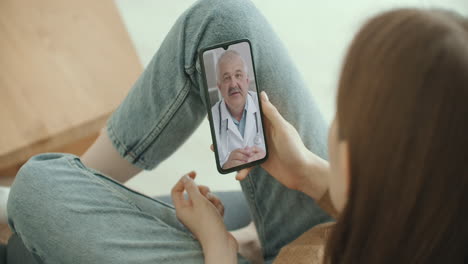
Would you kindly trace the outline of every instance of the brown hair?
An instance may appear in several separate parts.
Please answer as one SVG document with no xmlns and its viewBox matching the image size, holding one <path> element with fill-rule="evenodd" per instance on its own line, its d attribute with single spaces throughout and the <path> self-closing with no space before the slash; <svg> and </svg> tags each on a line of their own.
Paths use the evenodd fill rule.
<svg viewBox="0 0 468 264">
<path fill-rule="evenodd" d="M 370 20 L 361 30 L 352 43 L 343 68 L 338 90 L 337 113 L 340 140 L 346 140 L 349 144 L 351 176 L 347 203 L 339 218 L 326 247 L 325 263 L 374 263 L 462 263 L 467 259 L 468 239 L 468 21 L 458 15 L 440 10 L 399 9 L 382 14 Z"/>
</svg>

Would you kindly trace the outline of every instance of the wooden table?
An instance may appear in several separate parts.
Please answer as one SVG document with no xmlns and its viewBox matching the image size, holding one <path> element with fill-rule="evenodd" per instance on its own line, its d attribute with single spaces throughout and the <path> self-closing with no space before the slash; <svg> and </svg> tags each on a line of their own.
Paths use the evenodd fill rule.
<svg viewBox="0 0 468 264">
<path fill-rule="evenodd" d="M 53 151 L 65 151 L 80 154 L 91 144 L 109 116 L 122 100 L 141 72 L 142 68 L 113 0 L 82 0 L 78 1 L 66 0 L 0 0 L 0 178 L 16 174 L 17 167 L 34 154 Z"/>
</svg>

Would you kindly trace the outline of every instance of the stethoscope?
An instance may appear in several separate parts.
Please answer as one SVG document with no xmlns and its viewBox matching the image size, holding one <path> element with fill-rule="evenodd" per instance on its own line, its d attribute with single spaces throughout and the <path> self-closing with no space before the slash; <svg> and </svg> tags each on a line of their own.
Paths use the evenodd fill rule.
<svg viewBox="0 0 468 264">
<path fill-rule="evenodd" d="M 258 112 L 253 113 L 255 114 L 256 131 L 256 135 L 254 138 L 254 144 L 256 145 L 260 145 L 261 143 L 261 139 L 259 133 L 258 119 L 257 114 Z M 221 100 L 218 104 L 219 123 L 219 128 L 220 134 L 222 130 L 221 125 L 221 102 L 222 102 Z M 228 130 L 228 123 L 229 119 L 226 119 L 226 133 Z"/>
</svg>

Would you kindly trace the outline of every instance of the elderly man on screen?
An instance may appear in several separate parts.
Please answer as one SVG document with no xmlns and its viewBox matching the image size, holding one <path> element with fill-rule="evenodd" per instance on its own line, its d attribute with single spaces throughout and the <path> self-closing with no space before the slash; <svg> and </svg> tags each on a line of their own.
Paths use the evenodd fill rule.
<svg viewBox="0 0 468 264">
<path fill-rule="evenodd" d="M 265 146 L 257 93 L 249 90 L 249 81 L 247 65 L 237 51 L 229 50 L 222 54 L 218 60 L 217 67 L 217 85 L 223 98 L 212 107 L 212 112 L 220 162 L 223 169 L 227 169 L 257 160 L 265 157 Z"/>
</svg>

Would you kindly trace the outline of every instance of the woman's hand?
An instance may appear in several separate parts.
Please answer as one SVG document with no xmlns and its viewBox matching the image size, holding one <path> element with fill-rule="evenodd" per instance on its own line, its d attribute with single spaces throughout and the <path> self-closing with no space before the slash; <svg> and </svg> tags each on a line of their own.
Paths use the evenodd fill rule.
<svg viewBox="0 0 468 264">
<path fill-rule="evenodd" d="M 328 187 L 327 177 L 328 173 L 328 163 L 308 150 L 304 145 L 296 129 L 288 122 L 284 119 L 273 104 L 269 100 L 265 92 L 261 92 L 261 96 L 265 125 L 269 156 L 266 162 L 260 164 L 265 170 L 288 188 L 298 190 L 304 192 L 313 198 L 319 199 L 324 194 Z M 237 180 L 244 180 L 252 168 L 248 168 L 239 171 L 236 177 Z"/>
<path fill-rule="evenodd" d="M 208 187 L 204 186 L 197 186 L 193 179 L 195 178 L 196 174 L 191 172 L 180 179 L 173 188 L 171 192 L 172 199 L 176 210 L 176 216 L 194 235 L 201 243 L 205 256 L 205 263 L 216 262 L 216 261 L 224 263 L 237 262 L 237 242 L 226 229 L 223 221 L 224 207 L 219 199 L 211 193 Z M 184 196 L 184 190 L 188 195 L 188 200 Z"/>
</svg>

